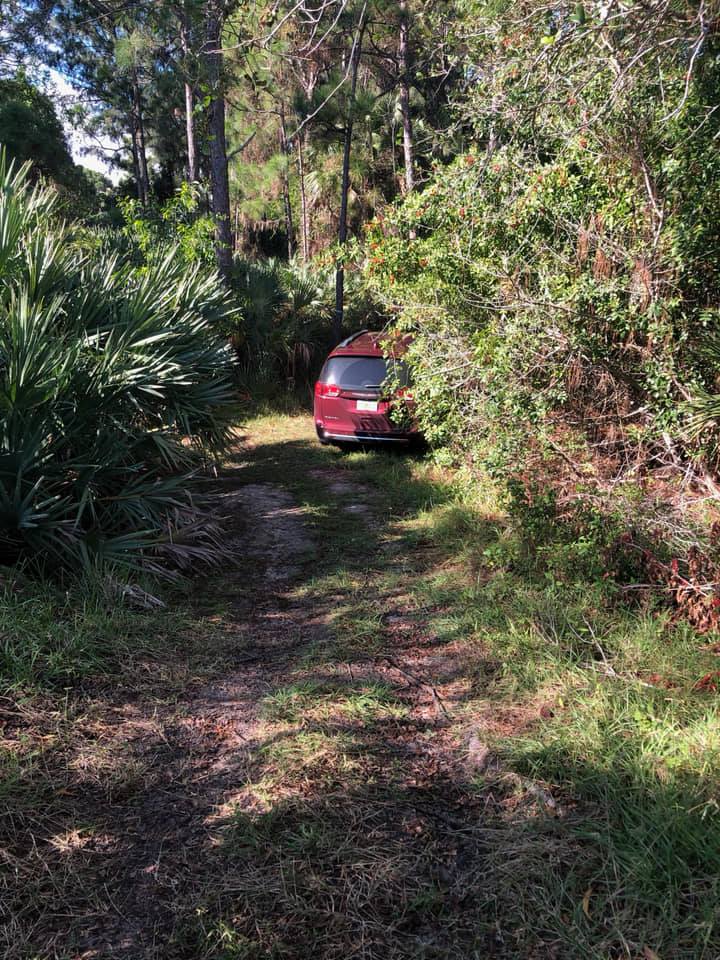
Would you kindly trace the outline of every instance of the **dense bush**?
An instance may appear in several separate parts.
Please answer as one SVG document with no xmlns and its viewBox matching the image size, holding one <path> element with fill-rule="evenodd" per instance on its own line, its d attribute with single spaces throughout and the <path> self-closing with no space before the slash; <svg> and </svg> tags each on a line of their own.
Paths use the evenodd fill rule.
<svg viewBox="0 0 720 960">
<path fill-rule="evenodd" d="M 328 342 L 331 313 L 329 291 L 321 276 L 299 265 L 288 265 L 274 259 L 259 261 L 238 259 L 234 260 L 232 282 L 242 312 L 243 324 L 230 330 L 231 340 L 240 360 L 242 381 L 251 392 L 260 382 L 291 387 L 309 380 Z"/>
<path fill-rule="evenodd" d="M 712 466 L 715 453 L 717 351 L 711 345 L 720 335 L 720 163 L 716 146 L 720 121 L 713 105 L 718 76 L 717 44 L 711 32 L 701 33 L 690 6 L 649 25 L 633 6 L 608 26 L 599 5 L 549 14 L 544 3 L 499 5 L 497 18 L 469 42 L 469 58 L 477 64 L 461 114 L 475 142 L 423 188 L 368 227 L 366 273 L 374 288 L 415 337 L 412 353 L 419 415 L 428 437 L 466 459 L 480 460 L 500 476 L 562 485 L 563 503 L 587 496 L 618 502 L 624 495 L 622 482 L 657 468 L 695 468 L 701 456 Z M 688 51 L 696 50 L 690 73 Z"/>
<path fill-rule="evenodd" d="M 173 197 L 160 205 L 143 206 L 138 200 L 125 197 L 118 202 L 124 223 L 120 235 L 114 235 L 114 243 L 122 243 L 139 258 L 153 257 L 158 247 L 173 245 L 177 247 L 180 254 L 190 263 L 202 263 L 209 267 L 215 263 L 214 246 L 215 224 L 212 216 L 202 209 L 207 207 L 207 199 L 199 185 L 184 182 L 178 189 Z"/>
<path fill-rule="evenodd" d="M 193 471 L 225 446 L 233 396 L 231 385 L 232 356 L 220 331 L 234 310 L 215 277 L 200 266 L 191 267 L 170 248 L 156 253 L 139 269 L 118 258 L 82 248 L 69 227 L 58 224 L 56 194 L 44 188 L 28 186 L 28 168 L 10 169 L 2 158 L 0 164 L 0 563 L 12 563 L 26 558 L 51 568 L 94 566 L 107 562 L 158 567 L 171 559 L 207 555 L 190 481 Z"/>
</svg>

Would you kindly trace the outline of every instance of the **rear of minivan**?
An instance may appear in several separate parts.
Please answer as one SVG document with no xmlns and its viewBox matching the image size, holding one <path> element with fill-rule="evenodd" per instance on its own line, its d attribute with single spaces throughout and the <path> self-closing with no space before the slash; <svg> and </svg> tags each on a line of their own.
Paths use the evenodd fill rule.
<svg viewBox="0 0 720 960">
<path fill-rule="evenodd" d="M 328 357 L 315 387 L 314 409 L 316 429 L 322 443 L 367 442 L 408 443 L 419 435 L 409 412 L 410 397 L 407 391 L 407 370 L 400 356 L 385 357 L 380 346 L 381 334 L 363 332 L 343 342 Z M 403 421 L 399 424 L 397 413 L 399 407 L 404 408 Z"/>
</svg>

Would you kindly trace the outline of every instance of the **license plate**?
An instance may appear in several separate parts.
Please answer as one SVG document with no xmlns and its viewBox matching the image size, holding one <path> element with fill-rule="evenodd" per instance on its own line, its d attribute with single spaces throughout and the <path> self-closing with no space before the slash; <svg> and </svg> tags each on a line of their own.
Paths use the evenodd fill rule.
<svg viewBox="0 0 720 960">
<path fill-rule="evenodd" d="M 378 401 L 373 401 L 357 400 L 357 409 L 365 411 L 378 411 Z"/>
</svg>

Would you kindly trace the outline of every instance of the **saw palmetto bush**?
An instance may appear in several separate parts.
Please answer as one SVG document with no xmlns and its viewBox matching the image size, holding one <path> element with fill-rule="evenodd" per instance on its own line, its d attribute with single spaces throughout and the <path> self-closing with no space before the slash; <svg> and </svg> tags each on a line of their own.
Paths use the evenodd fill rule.
<svg viewBox="0 0 720 960">
<path fill-rule="evenodd" d="M 323 358 L 330 341 L 333 291 L 328 286 L 325 278 L 319 271 L 293 263 L 285 264 L 273 259 L 261 262 L 237 259 L 234 264 L 233 285 L 240 304 L 243 321 L 241 326 L 233 325 L 231 339 L 237 351 L 245 384 L 252 389 L 258 384 L 302 383 L 310 379 Z"/>
<path fill-rule="evenodd" d="M 237 258 L 233 270 L 233 288 L 239 301 L 242 323 L 233 323 L 229 329 L 231 340 L 237 351 L 243 382 L 250 392 L 280 384 L 291 389 L 311 388 L 333 343 L 332 320 L 335 308 L 335 265 L 332 258 L 319 259 L 309 264 L 295 259 L 285 263 L 275 259 L 256 261 Z M 381 329 L 387 319 L 358 272 L 347 269 L 345 289 L 345 331 L 349 333 L 365 328 Z"/>
<path fill-rule="evenodd" d="M 101 566 L 107 562 L 159 570 L 213 553 L 212 528 L 193 493 L 192 475 L 226 444 L 233 400 L 231 355 L 222 332 L 233 309 L 217 280 L 202 267 L 190 267 L 171 248 L 157 253 L 140 269 L 115 256 L 99 256 L 76 239 L 71 228 L 58 223 L 55 194 L 43 187 L 30 188 L 27 168 L 15 170 L 0 156 L 0 564 L 27 560 L 54 570 Z"/>
</svg>

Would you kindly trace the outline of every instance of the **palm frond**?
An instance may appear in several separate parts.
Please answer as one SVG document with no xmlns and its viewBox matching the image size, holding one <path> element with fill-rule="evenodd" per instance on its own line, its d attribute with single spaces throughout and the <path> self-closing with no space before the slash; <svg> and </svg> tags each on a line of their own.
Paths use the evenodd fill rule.
<svg viewBox="0 0 720 960">
<path fill-rule="evenodd" d="M 192 499 L 197 467 L 218 454 L 227 442 L 235 397 L 232 382 L 234 359 L 225 337 L 228 324 L 236 322 L 237 307 L 213 274 L 199 266 L 189 268 L 173 249 L 161 249 L 140 269 L 116 253 L 106 257 L 72 239 L 70 229 L 57 220 L 54 193 L 42 186 L 29 189 L 26 168 L 12 169 L 0 152 L 0 563 L 26 559 L 52 567 L 144 566 L 158 571 L 181 557 L 175 535 L 182 525 L 186 554 L 191 555 L 191 536 L 197 537 L 199 556 L 208 557 L 213 537 L 202 534 L 203 515 Z"/>
</svg>

